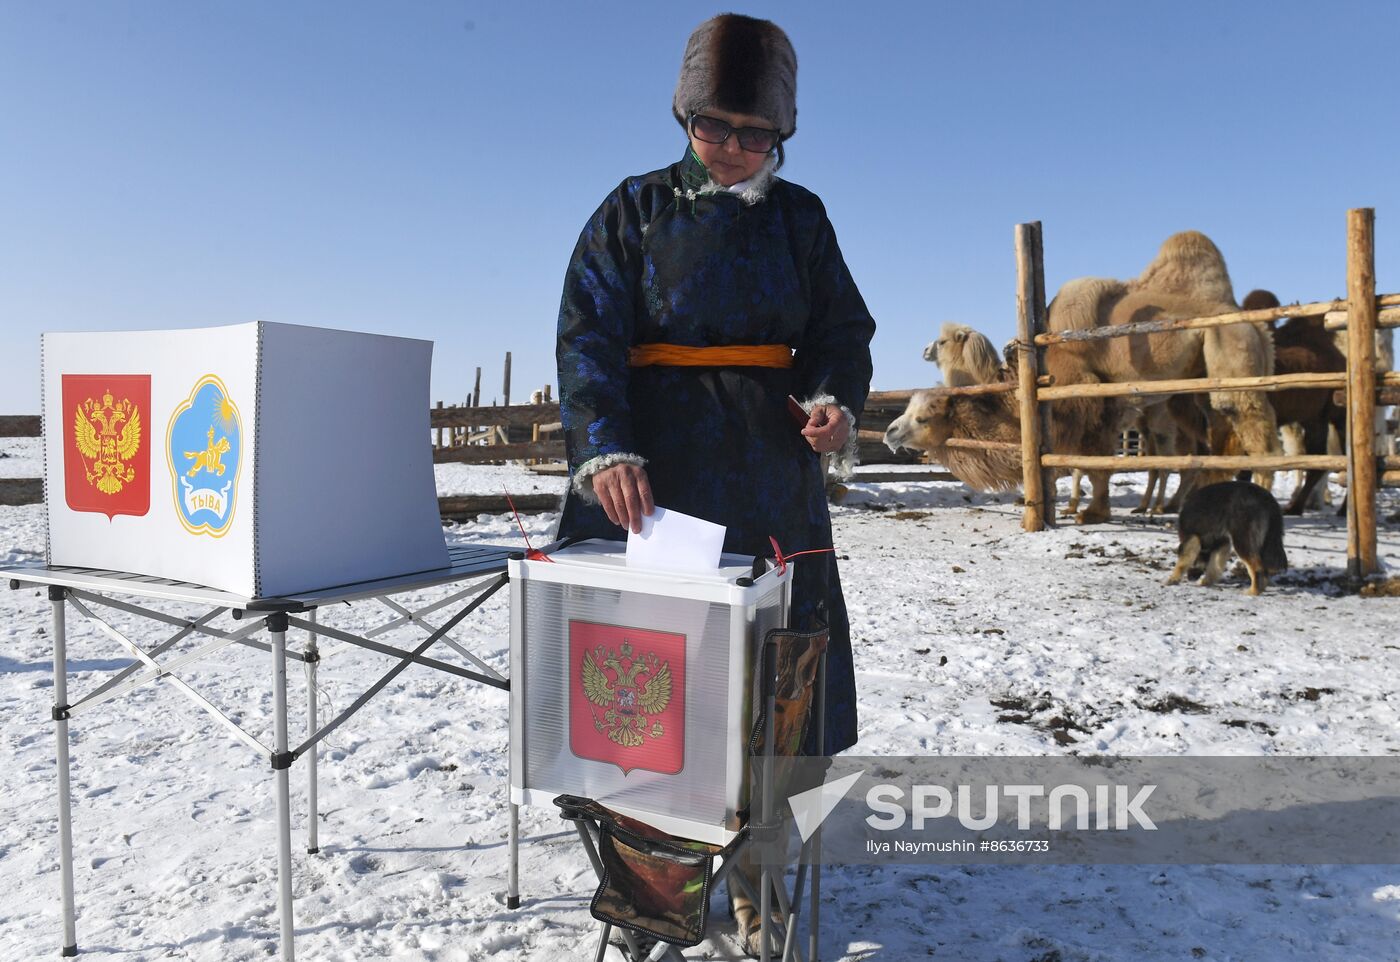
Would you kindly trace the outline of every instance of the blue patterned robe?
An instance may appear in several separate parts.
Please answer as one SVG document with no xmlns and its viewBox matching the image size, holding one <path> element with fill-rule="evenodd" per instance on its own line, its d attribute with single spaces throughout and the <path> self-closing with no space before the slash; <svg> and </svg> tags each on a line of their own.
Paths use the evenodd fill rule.
<svg viewBox="0 0 1400 962">
<path fill-rule="evenodd" d="M 656 504 L 728 526 L 725 551 L 771 557 L 770 534 L 786 553 L 833 546 L 820 462 L 787 412 L 786 399 L 831 396 L 859 417 L 869 389 L 874 322 L 844 262 L 822 202 L 805 188 L 775 178 L 764 199 L 751 206 L 729 192 L 685 196 L 708 182 L 707 171 L 688 148 L 684 159 L 671 167 L 625 180 L 603 203 L 583 230 L 566 275 L 558 326 L 557 354 L 562 415 L 571 474 L 597 456 L 627 454 L 643 456 Z M 844 750 L 856 741 L 856 704 L 849 629 L 834 553 L 797 559 L 791 626 L 806 631 L 825 621 L 830 629 L 825 754 Z M 796 351 L 793 368 L 628 366 L 629 347 L 654 342 L 696 346 L 787 344 Z M 626 532 L 608 521 L 601 507 L 569 491 L 558 532 L 561 537 L 625 539 Z"/>
</svg>

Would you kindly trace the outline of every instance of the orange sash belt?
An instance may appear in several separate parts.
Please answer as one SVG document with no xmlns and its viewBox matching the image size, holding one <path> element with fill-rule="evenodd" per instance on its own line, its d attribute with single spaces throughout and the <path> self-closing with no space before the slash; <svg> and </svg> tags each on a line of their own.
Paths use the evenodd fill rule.
<svg viewBox="0 0 1400 962">
<path fill-rule="evenodd" d="M 776 368 L 793 368 L 794 358 L 791 348 L 782 344 L 718 346 L 710 347 L 699 347 L 662 343 L 649 343 L 631 347 L 629 354 L 629 366 L 636 367 L 656 365 L 665 366 L 737 367 L 742 366 Z"/>
</svg>

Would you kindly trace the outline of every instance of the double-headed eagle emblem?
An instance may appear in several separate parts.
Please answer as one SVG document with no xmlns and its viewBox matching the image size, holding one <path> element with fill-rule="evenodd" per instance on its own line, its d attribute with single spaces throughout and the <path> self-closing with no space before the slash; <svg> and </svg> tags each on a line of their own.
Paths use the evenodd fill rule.
<svg viewBox="0 0 1400 962">
<path fill-rule="evenodd" d="M 108 390 L 100 400 L 90 398 L 80 403 L 75 412 L 75 444 L 84 461 L 86 480 L 104 494 L 114 495 L 120 492 L 124 485 L 136 479 L 135 468 L 126 463 L 133 459 L 139 451 L 142 432 L 141 416 L 137 407 L 127 398 L 117 402 Z"/>
<path fill-rule="evenodd" d="M 603 646 L 583 652 L 582 681 L 584 693 L 593 706 L 591 710 L 595 728 L 614 742 L 626 748 L 643 745 L 647 737 L 660 738 L 664 733 L 663 725 L 654 717 L 664 712 L 672 697 L 672 680 L 669 662 L 661 662 L 653 652 L 637 657 L 630 643 L 624 642 L 617 653 Z M 638 685 L 638 679 L 643 676 L 646 682 Z"/>
</svg>

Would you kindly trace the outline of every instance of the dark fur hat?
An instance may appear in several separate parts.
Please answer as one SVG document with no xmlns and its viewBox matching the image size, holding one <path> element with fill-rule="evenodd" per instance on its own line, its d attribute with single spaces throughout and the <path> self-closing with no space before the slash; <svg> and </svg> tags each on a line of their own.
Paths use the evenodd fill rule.
<svg viewBox="0 0 1400 962">
<path fill-rule="evenodd" d="M 763 117 L 775 125 L 785 140 L 795 132 L 796 54 L 786 34 L 773 22 L 727 12 L 700 24 L 688 40 L 673 101 L 673 114 L 684 127 L 689 115 L 712 108 Z"/>
</svg>

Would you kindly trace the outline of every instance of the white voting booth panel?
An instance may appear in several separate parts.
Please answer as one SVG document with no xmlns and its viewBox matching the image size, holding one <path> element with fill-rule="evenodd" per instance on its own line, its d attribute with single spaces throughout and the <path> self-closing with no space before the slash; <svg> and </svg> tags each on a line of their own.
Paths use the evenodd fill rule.
<svg viewBox="0 0 1400 962">
<path fill-rule="evenodd" d="M 715 844 L 726 844 L 740 828 L 737 814 L 747 802 L 747 753 L 756 645 L 769 629 L 786 626 L 792 570 L 771 570 L 753 579 L 753 558 L 725 554 L 717 571 L 684 573 L 627 567 L 621 542 L 588 541 L 553 552 L 547 560 L 512 560 L 509 569 L 512 593 L 511 784 L 513 804 L 548 805 L 559 793 L 586 797 L 673 834 Z"/>
<path fill-rule="evenodd" d="M 446 567 L 448 559 L 437 508 L 428 425 L 431 342 L 257 321 L 228 327 L 165 331 L 45 334 L 41 345 L 49 564 L 131 572 L 207 586 L 248 598 L 263 598 Z"/>
</svg>

